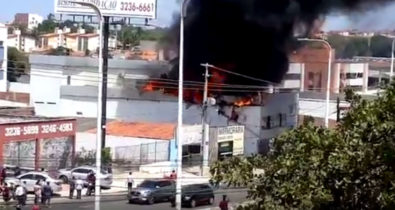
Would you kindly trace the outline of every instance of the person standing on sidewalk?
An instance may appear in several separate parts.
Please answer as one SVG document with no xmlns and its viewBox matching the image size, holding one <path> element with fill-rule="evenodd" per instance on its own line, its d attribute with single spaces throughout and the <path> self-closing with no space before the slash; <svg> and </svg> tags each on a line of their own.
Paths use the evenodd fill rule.
<svg viewBox="0 0 395 210">
<path fill-rule="evenodd" d="M 69 181 L 69 199 L 73 199 L 74 192 L 76 183 L 74 182 L 76 182 L 75 177 L 71 177 L 73 178 Z"/>
<path fill-rule="evenodd" d="M 133 187 L 133 185 L 134 181 L 132 176 L 132 172 L 129 172 L 129 176 L 128 174 L 127 179 L 128 192 L 130 193 Z"/>
<path fill-rule="evenodd" d="M 93 172 L 92 172 L 88 175 L 87 179 L 88 183 L 88 189 L 86 193 L 87 196 L 91 196 L 93 191 L 94 191 L 95 187 L 96 178 Z"/>
<path fill-rule="evenodd" d="M 42 188 L 44 195 L 44 204 L 46 204 L 49 208 L 50 206 L 51 197 L 53 193 L 52 189 L 50 185 L 50 182 L 47 182 L 47 186 L 46 184 L 43 189 Z"/>
<path fill-rule="evenodd" d="M 229 208 L 228 209 L 229 202 L 226 195 L 223 195 L 223 198 L 219 205 L 219 208 L 222 210 L 228 210 Z"/>
<path fill-rule="evenodd" d="M 18 205 L 23 205 L 23 201 L 25 192 L 22 186 L 21 185 L 17 185 L 16 188 L 15 193 L 15 197 L 16 195 Z"/>
<path fill-rule="evenodd" d="M 27 185 L 26 181 L 23 181 L 22 188 L 23 186 L 24 193 L 23 200 L 23 204 L 21 205 L 25 206 L 26 205 L 27 197 L 27 193 L 28 193 L 27 189 Z"/>
<path fill-rule="evenodd" d="M 79 179 L 77 179 L 75 183 L 75 186 L 77 191 L 77 195 L 76 199 L 81 199 L 81 193 L 83 192 L 81 192 L 83 188 L 84 184 L 83 180 Z"/>
<path fill-rule="evenodd" d="M 4 202 L 7 203 L 9 201 L 10 201 L 11 198 L 10 193 L 10 189 L 8 187 L 7 183 L 4 183 L 4 186 L 2 188 L 2 194 Z"/>
<path fill-rule="evenodd" d="M 0 173 L 0 185 L 3 185 L 5 181 L 6 177 L 6 170 L 5 166 L 3 166 Z"/>
<path fill-rule="evenodd" d="M 37 180 L 36 184 L 34 186 L 34 196 L 35 194 L 34 204 L 38 204 L 42 193 L 41 190 L 42 192 L 42 187 L 40 182 L 42 181 L 38 180 Z"/>
</svg>

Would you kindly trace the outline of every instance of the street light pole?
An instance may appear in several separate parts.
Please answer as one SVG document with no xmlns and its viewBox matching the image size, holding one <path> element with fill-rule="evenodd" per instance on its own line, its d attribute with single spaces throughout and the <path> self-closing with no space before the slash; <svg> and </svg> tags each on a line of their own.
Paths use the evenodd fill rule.
<svg viewBox="0 0 395 210">
<path fill-rule="evenodd" d="M 327 69 L 328 75 L 327 79 L 326 98 L 326 103 L 325 122 L 325 127 L 328 128 L 329 128 L 329 115 L 330 97 L 330 93 L 331 77 L 332 59 L 332 48 L 330 44 L 325 40 L 321 39 L 316 39 L 302 38 L 297 39 L 300 41 L 313 42 L 318 42 L 322 43 L 328 47 L 329 51 L 328 66 L 328 71 Z"/>
<path fill-rule="evenodd" d="M 177 168 L 176 191 L 176 206 L 178 210 L 182 210 L 182 199 L 181 201 L 182 193 L 182 182 L 181 184 L 182 178 L 182 158 L 183 136 L 183 82 L 184 60 L 184 19 L 186 15 L 186 10 L 187 0 L 182 0 L 180 11 L 180 39 L 179 48 L 180 46 L 179 53 L 179 72 L 178 95 L 178 107 L 177 130 Z"/>
<path fill-rule="evenodd" d="M 394 64 L 394 49 L 395 39 L 394 37 L 392 41 L 391 56 L 391 63 L 390 76 L 389 80 L 391 84 L 393 78 Z"/>
<path fill-rule="evenodd" d="M 70 1 L 72 3 L 79 4 L 79 5 L 88 7 L 93 9 L 97 15 L 99 19 L 100 34 L 99 35 L 99 52 L 98 75 L 99 80 L 98 87 L 97 110 L 97 119 L 96 154 L 96 171 L 95 194 L 95 210 L 100 210 L 100 189 L 101 184 L 100 180 L 101 164 L 101 160 L 102 140 L 101 142 L 102 134 L 102 114 L 102 110 L 103 82 L 103 27 L 104 25 L 103 16 L 99 8 L 94 4 L 86 2 Z"/>
</svg>

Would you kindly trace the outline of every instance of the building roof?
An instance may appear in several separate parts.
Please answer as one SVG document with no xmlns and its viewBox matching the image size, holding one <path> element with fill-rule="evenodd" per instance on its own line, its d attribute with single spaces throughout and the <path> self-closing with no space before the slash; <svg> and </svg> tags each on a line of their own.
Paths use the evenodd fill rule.
<svg viewBox="0 0 395 210">
<path fill-rule="evenodd" d="M 89 33 L 87 34 L 83 34 L 79 36 L 81 37 L 90 38 L 97 37 L 100 35 L 96 33 Z"/>
<path fill-rule="evenodd" d="M 40 37 L 50 37 L 59 36 L 59 34 L 55 33 L 50 33 L 46 34 L 40 35 Z"/>
<path fill-rule="evenodd" d="M 17 37 L 19 35 L 13 34 L 9 34 L 8 37 L 8 39 Z"/>
<path fill-rule="evenodd" d="M 107 123 L 106 128 L 106 134 L 113 136 L 129 137 L 142 138 L 153 139 L 166 140 L 170 140 L 174 139 L 175 130 L 176 126 L 172 123 L 160 123 L 138 122 L 132 122 L 115 121 Z M 97 129 L 93 129 L 87 132 L 95 133 Z"/>
<path fill-rule="evenodd" d="M 67 37 L 74 37 L 72 38 L 77 37 L 84 34 L 81 33 L 69 33 L 64 35 Z"/>
</svg>

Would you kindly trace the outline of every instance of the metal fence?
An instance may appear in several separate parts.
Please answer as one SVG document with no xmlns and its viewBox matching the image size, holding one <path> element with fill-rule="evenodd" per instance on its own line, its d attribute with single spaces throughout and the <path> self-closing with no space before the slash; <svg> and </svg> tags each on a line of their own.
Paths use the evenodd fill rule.
<svg viewBox="0 0 395 210">
<path fill-rule="evenodd" d="M 158 142 L 147 144 L 143 144 L 131 146 L 119 147 L 114 148 L 114 161 L 119 162 L 124 162 L 136 165 L 140 165 L 164 161 L 168 161 L 170 156 L 169 149 L 170 144 L 167 140 L 166 142 Z"/>
</svg>

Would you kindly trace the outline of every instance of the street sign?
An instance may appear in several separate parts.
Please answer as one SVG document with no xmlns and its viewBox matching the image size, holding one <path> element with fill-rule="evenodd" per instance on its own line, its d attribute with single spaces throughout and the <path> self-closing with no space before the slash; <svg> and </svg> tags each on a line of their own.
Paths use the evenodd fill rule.
<svg viewBox="0 0 395 210">
<path fill-rule="evenodd" d="M 95 4 L 101 11 L 104 16 L 118 17 L 139 18 L 143 18 L 156 19 L 157 7 L 157 0 L 72 0 L 75 1 L 86 2 Z M 75 15 L 96 15 L 93 9 L 74 3 L 70 2 L 70 0 L 54 0 L 55 3 L 54 8 L 56 13 Z"/>
<path fill-rule="evenodd" d="M 233 142 L 233 155 L 243 155 L 244 153 L 244 135 L 245 127 L 243 126 L 229 126 L 225 127 L 222 127 L 218 128 L 217 133 L 217 141 L 218 143 L 229 142 Z"/>
</svg>

